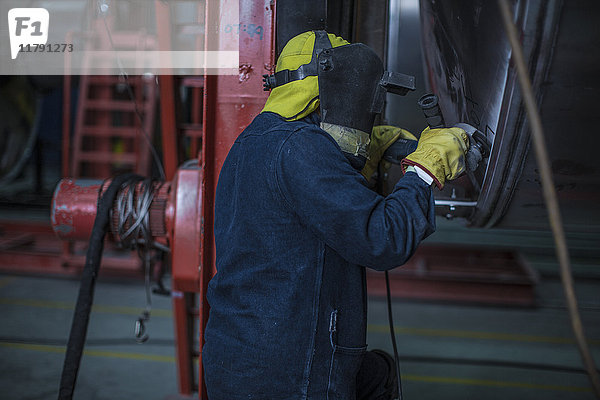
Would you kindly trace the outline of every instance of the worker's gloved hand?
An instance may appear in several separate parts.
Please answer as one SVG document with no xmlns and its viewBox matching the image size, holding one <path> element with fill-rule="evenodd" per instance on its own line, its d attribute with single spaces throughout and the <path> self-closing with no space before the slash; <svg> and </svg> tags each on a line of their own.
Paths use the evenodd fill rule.
<svg viewBox="0 0 600 400">
<path fill-rule="evenodd" d="M 465 156 L 469 146 L 469 140 L 465 131 L 460 128 L 449 128 L 431 129 L 428 127 L 422 133 L 416 150 L 401 161 L 403 171 L 409 166 L 418 166 L 430 175 L 440 190 L 443 188 L 446 180 L 451 180 L 457 178 L 461 173 L 465 171 Z"/>
<path fill-rule="evenodd" d="M 378 166 L 386 150 L 395 142 L 399 139 L 404 139 L 417 141 L 417 138 L 413 134 L 406 130 L 392 126 L 383 125 L 373 127 L 367 151 L 369 157 L 364 166 L 361 173 L 368 181 L 377 169 Z"/>
</svg>

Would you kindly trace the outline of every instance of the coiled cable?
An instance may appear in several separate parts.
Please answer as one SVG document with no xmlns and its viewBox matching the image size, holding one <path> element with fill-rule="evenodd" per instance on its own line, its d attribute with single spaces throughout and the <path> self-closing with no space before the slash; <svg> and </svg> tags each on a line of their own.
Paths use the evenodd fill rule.
<svg viewBox="0 0 600 400">
<path fill-rule="evenodd" d="M 169 248 L 154 240 L 150 226 L 150 209 L 157 192 L 162 188 L 163 182 L 157 182 L 150 179 L 145 179 L 141 181 L 130 181 L 123 185 L 117 196 L 112 214 L 116 213 L 116 223 L 117 229 L 116 238 L 122 247 L 137 250 L 138 254 L 143 261 L 145 280 L 145 308 L 135 323 L 134 333 L 137 343 L 145 343 L 149 337 L 146 331 L 146 324 L 150 318 L 152 306 L 151 290 L 151 278 L 153 267 L 151 252 L 154 248 L 169 253 Z"/>
</svg>

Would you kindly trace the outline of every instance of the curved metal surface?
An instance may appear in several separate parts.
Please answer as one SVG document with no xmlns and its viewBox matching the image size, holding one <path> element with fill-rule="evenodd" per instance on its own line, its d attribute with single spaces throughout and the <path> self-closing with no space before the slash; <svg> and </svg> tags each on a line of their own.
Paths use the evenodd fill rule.
<svg viewBox="0 0 600 400">
<path fill-rule="evenodd" d="M 547 229 L 548 224 L 534 157 L 529 151 L 529 133 L 514 70 L 510 63 L 510 50 L 501 22 L 496 3 L 478 0 L 444 1 L 421 1 L 422 39 L 427 79 L 433 92 L 439 96 L 441 108 L 448 125 L 465 122 L 477 127 L 493 142 L 492 153 L 476 172 L 474 180 L 458 179 L 447 192 L 435 197 L 443 200 L 452 199 L 478 202 L 472 212 L 463 214 L 473 227 L 492 227 L 526 229 Z M 573 231 L 600 232 L 600 209 L 597 205 L 600 189 L 600 169 L 596 165 L 595 151 L 600 144 L 600 139 L 590 129 L 598 118 L 592 109 L 598 87 L 595 71 L 600 70 L 600 35 L 596 18 L 600 10 L 600 3 L 589 0 L 574 2 L 521 0 L 513 2 L 513 10 L 521 35 L 534 89 L 538 97 L 557 189 L 567 229 Z"/>
<path fill-rule="evenodd" d="M 51 222 L 52 228 L 56 235 L 65 240 L 89 240 L 92 230 L 97 211 L 98 197 L 104 181 L 99 180 L 79 179 L 73 179 L 65 178 L 58 183 L 55 189 L 52 201 L 51 210 Z"/>
<path fill-rule="evenodd" d="M 600 174 L 597 151 L 600 147 L 600 138 L 592 128 L 600 123 L 600 116 L 596 110 L 597 94 L 600 90 L 597 73 L 600 69 L 600 27 L 597 21 L 600 14 L 600 3 L 592 0 L 574 2 L 566 2 L 561 6 L 556 4 L 556 10 L 548 10 L 557 13 L 554 41 L 541 50 L 541 54 L 553 52 L 543 76 L 536 70 L 540 100 L 540 110 L 553 172 L 554 183 L 557 190 L 562 213 L 567 230 L 600 233 Z M 514 197 L 498 224 L 499 227 L 520 227 L 547 228 L 547 218 L 541 195 L 541 187 L 534 157 L 532 151 L 525 160 L 522 173 L 516 184 Z"/>
</svg>

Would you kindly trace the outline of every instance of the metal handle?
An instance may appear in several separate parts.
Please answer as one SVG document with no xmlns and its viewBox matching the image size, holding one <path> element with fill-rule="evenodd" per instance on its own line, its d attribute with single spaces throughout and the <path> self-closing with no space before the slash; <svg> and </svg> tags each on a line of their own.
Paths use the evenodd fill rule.
<svg viewBox="0 0 600 400">
<path fill-rule="evenodd" d="M 445 123 L 438 102 L 438 97 L 434 94 L 424 94 L 417 102 L 424 114 L 428 124 L 431 129 L 437 128 L 441 128 L 445 127 Z"/>
</svg>

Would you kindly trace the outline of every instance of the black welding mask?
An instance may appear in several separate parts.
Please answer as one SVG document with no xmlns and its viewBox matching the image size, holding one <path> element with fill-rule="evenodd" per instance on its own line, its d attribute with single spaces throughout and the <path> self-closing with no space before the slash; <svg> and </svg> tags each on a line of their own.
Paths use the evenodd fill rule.
<svg viewBox="0 0 600 400">
<path fill-rule="evenodd" d="M 402 74 L 385 71 L 381 60 L 372 49 L 361 43 L 358 43 L 322 50 L 318 57 L 318 79 L 321 121 L 321 128 L 330 134 L 336 141 L 354 166 L 360 170 L 368 157 L 367 148 L 376 115 L 382 112 L 385 101 L 386 92 L 404 95 L 410 90 L 415 90 L 414 77 Z"/>
</svg>

